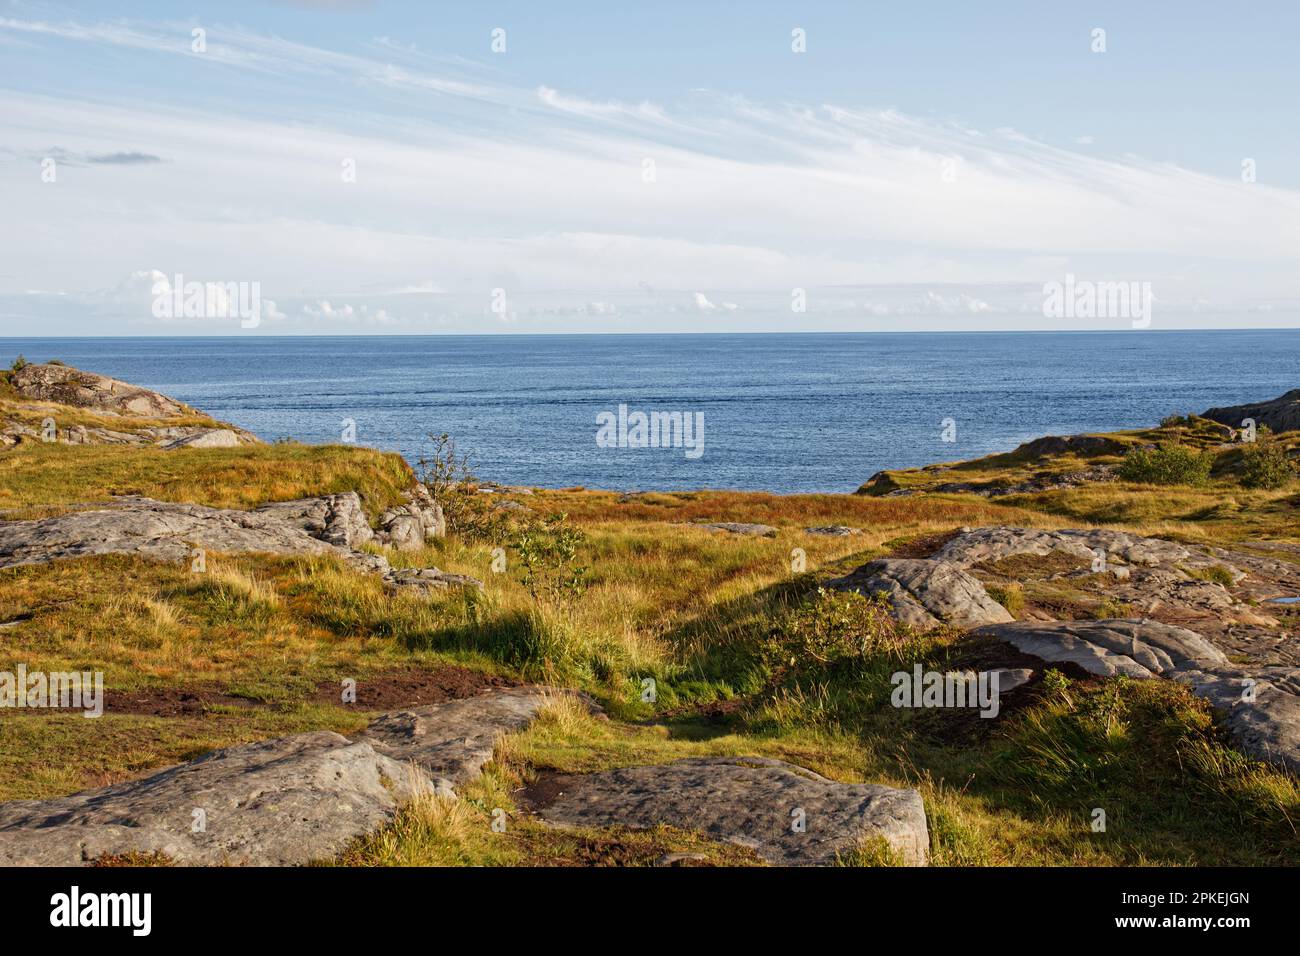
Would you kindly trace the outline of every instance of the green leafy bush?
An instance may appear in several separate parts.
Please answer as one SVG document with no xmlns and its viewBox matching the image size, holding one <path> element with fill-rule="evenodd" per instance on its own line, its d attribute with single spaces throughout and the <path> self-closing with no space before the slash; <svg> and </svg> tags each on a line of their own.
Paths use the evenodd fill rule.
<svg viewBox="0 0 1300 956">
<path fill-rule="evenodd" d="M 521 529 L 513 543 L 522 570 L 521 582 L 535 600 L 544 597 L 561 602 L 571 601 L 581 596 L 587 588 L 587 568 L 578 563 L 578 550 L 586 538 L 582 531 L 569 525 L 567 513 L 551 514 L 544 519 L 529 522 Z"/>
<path fill-rule="evenodd" d="M 1258 441 L 1247 446 L 1243 453 L 1242 460 L 1241 484 L 1247 488 L 1266 489 L 1275 489 L 1283 487 L 1291 481 L 1295 473 L 1284 447 L 1273 441 Z"/>
<path fill-rule="evenodd" d="M 1121 479 L 1134 482 L 1164 485 L 1202 485 L 1207 483 L 1214 458 L 1211 452 L 1200 452 L 1188 446 L 1168 442 L 1152 449 L 1134 449 L 1127 454 L 1120 466 L 1118 473 Z"/>
</svg>

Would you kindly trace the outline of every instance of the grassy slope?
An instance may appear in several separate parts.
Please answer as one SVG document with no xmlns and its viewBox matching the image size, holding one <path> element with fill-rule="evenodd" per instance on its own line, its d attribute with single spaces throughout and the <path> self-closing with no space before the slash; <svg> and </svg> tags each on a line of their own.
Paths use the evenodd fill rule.
<svg viewBox="0 0 1300 956">
<path fill-rule="evenodd" d="M 1238 757 L 1215 731 L 1207 709 L 1176 685 L 1091 682 L 1041 693 L 1034 703 L 991 722 L 888 707 L 888 673 L 917 661 L 940 668 L 953 657 L 956 635 L 941 634 L 818 661 L 790 651 L 791 636 L 824 619 L 815 581 L 915 537 L 988 522 L 1058 527 L 1093 520 L 1205 539 L 1236 537 L 1258 522 L 1274 537 L 1300 539 L 1300 534 L 1259 515 L 1285 507 L 1286 493 L 1249 493 L 1229 516 L 1197 517 L 1188 510 L 1214 491 L 1107 488 L 1009 499 L 953 495 L 884 499 L 861 496 L 782 496 L 721 492 L 654 495 L 624 503 L 602 491 L 538 492 L 527 503 L 539 511 L 565 511 L 585 533 L 591 587 L 572 605 L 534 602 L 511 570 L 492 574 L 490 545 L 449 540 L 394 562 L 436 566 L 487 580 L 482 598 L 392 599 L 374 581 L 328 560 L 210 556 L 207 574 L 115 556 L 0 571 L 0 621 L 21 620 L 1 633 L 10 658 L 33 669 L 102 669 L 110 689 L 211 688 L 261 702 L 256 707 L 226 704 L 197 716 L 24 714 L 0 716 L 0 798 L 48 796 L 119 779 L 223 745 L 309 728 L 356 729 L 367 715 L 319 699 L 317 683 L 449 662 L 585 687 L 602 699 L 614 720 L 594 720 L 558 707 L 532 729 L 503 743 L 498 760 L 457 809 L 435 804 L 412 807 L 396 825 L 355 847 L 346 863 L 650 863 L 663 852 L 687 850 L 724 864 L 753 859 L 672 830 L 643 834 L 550 831 L 516 813 L 512 790 L 538 768 L 584 770 L 703 754 L 764 754 L 786 758 L 834 778 L 917 785 L 927 800 L 937 862 L 955 864 L 1300 863 L 1294 827 L 1300 800 L 1293 779 Z M 0 507 L 40 510 L 126 491 L 234 507 L 355 487 L 373 511 L 394 500 L 410 476 L 398 458 L 362 449 L 285 445 L 163 453 L 140 449 L 27 445 L 0 456 Z M 780 528 L 774 539 L 740 538 L 689 526 L 698 519 L 766 522 Z M 801 528 L 836 523 L 865 528 L 853 538 L 814 538 Z M 491 812 L 499 807 L 511 815 L 506 834 L 491 831 Z M 658 682 L 656 704 L 638 699 L 645 676 Z M 1091 832 L 1091 810 L 1107 809 L 1108 832 Z M 811 575 L 791 572 L 794 548 L 804 549 Z"/>
</svg>

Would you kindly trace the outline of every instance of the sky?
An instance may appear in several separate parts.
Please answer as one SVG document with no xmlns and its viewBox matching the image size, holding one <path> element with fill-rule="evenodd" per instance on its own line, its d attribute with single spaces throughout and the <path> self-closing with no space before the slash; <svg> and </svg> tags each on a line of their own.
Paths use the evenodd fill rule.
<svg viewBox="0 0 1300 956">
<path fill-rule="evenodd" d="M 1226 7 L 1218 3 L 867 2 L 465 3 L 329 2 L 66 4 L 0 1 L 0 335 L 218 335 L 1245 327 L 1300 326 L 1300 126 L 1296 106 L 1300 4 L 1276 1 Z M 1124 283 L 1150 293 L 1149 313 L 1044 314 L 1050 284 Z"/>
</svg>

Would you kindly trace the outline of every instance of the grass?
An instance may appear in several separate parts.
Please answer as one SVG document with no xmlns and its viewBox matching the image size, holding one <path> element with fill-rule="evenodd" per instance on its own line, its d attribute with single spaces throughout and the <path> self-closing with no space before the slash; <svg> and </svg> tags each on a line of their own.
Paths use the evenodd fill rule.
<svg viewBox="0 0 1300 956">
<path fill-rule="evenodd" d="M 585 535 L 581 558 L 589 570 L 586 592 L 570 600 L 533 600 L 512 552 L 497 574 L 490 544 L 448 538 L 418 552 L 389 554 L 394 566 L 435 566 L 485 580 L 483 594 L 450 592 L 429 598 L 388 594 L 380 582 L 330 558 L 208 555 L 207 571 L 111 555 L 0 571 L 0 620 L 7 659 L 35 670 L 102 670 L 112 690 L 200 689 L 225 695 L 199 712 L 165 717 L 113 712 L 93 722 L 65 713 L 0 714 L 0 799 L 47 797 L 120 780 L 221 746 L 309 729 L 357 730 L 370 715 L 320 696 L 321 683 L 455 664 L 503 676 L 580 687 L 597 696 L 611 718 L 602 720 L 559 700 L 527 731 L 499 742 L 495 762 L 453 803 L 423 797 L 335 861 L 353 865 L 650 865 L 670 853 L 713 864 L 753 865 L 753 854 L 670 829 L 552 830 L 519 810 L 513 794 L 539 771 L 580 772 L 696 756 L 755 755 L 783 758 L 834 779 L 918 787 L 926 801 L 934 862 L 951 865 L 1259 864 L 1300 862 L 1294 823 L 1300 810 L 1294 778 L 1246 758 L 1228 746 L 1205 705 L 1171 682 L 1091 682 L 1021 690 L 1021 702 L 990 722 L 960 714 L 895 710 L 889 703 L 890 675 L 915 663 L 943 670 L 970 650 L 956 631 L 917 635 L 893 627 L 865 599 L 819 593 L 818 583 L 882 553 L 968 525 L 1001 524 L 1052 527 L 1105 524 L 1197 542 L 1300 539 L 1287 491 L 1242 489 L 1229 473 L 1212 475 L 1209 486 L 1159 488 L 1120 482 L 993 499 L 951 493 L 892 498 L 863 495 L 776 495 L 713 491 L 625 497 L 597 490 L 536 491 L 527 504 L 542 515 L 565 511 Z M 350 489 L 360 491 L 371 514 L 398 500 L 411 475 L 399 457 L 356 447 L 284 445 L 186 451 L 28 444 L 0 455 L 0 504 L 12 517 L 45 514 L 126 492 L 233 508 Z M 1096 597 L 1024 577 L 1012 560 L 987 569 L 992 595 L 1018 617 L 1029 605 L 1076 602 L 1079 616 L 1097 613 Z M 916 482 L 958 481 L 954 471 L 1006 476 L 1079 462 L 1025 462 L 1002 456 L 996 463 L 917 473 Z M 745 538 L 693 526 L 702 520 L 771 523 L 776 538 Z M 852 866 L 894 863 L 881 846 L 864 846 L 843 860 Z M 845 539 L 807 535 L 803 528 L 829 524 L 857 526 L 863 533 Z M 1194 422 L 1175 438 L 1193 445 L 1202 438 Z M 1093 832 L 1091 811 L 1106 810 L 1107 830 Z M 795 548 L 805 553 L 807 573 L 794 570 Z M 1198 574 L 1227 585 L 1216 568 Z"/>
<path fill-rule="evenodd" d="M 372 516 L 401 501 L 401 492 L 411 485 L 411 471 L 400 456 L 354 446 L 313 446 L 289 443 L 231 448 L 162 450 L 101 445 L 64 445 L 27 442 L 0 455 L 0 512 L 9 518 L 41 517 L 126 494 L 141 495 L 167 501 L 246 509 L 270 502 L 357 490 Z"/>
</svg>

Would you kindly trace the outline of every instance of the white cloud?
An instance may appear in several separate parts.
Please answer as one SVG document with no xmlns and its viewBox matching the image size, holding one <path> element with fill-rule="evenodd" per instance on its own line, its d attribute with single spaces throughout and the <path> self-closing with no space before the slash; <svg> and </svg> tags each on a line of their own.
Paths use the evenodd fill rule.
<svg viewBox="0 0 1300 956">
<path fill-rule="evenodd" d="M 761 311 L 749 293 L 788 303 L 789 289 L 905 285 L 907 293 L 814 295 L 814 306 L 871 316 L 929 314 L 979 318 L 1025 311 L 1025 291 L 1064 274 L 1151 281 L 1163 304 L 1208 302 L 1220 310 L 1294 299 L 1292 265 L 1300 255 L 1300 194 L 1228 176 L 1216 178 L 1165 163 L 1056 148 L 1006 128 L 980 132 L 956 124 L 836 105 L 773 105 L 700 92 L 668 105 L 593 99 L 549 87 L 515 88 L 378 41 L 367 55 L 346 54 L 224 27 L 209 27 L 209 60 L 190 53 L 188 26 L 0 20 L 0 34 L 83 43 L 89 58 L 103 45 L 169 58 L 169 70 L 245 67 L 266 92 L 253 116 L 210 99 L 201 110 L 180 95 L 145 104 L 126 96 L 95 102 L 6 91 L 6 149 L 17 159 L 0 167 L 0 201 L 21 228 L 0 234 L 0 296 L 32 288 L 69 290 L 63 315 L 74 301 L 135 322 L 136 292 L 117 288 L 143 264 L 208 281 L 258 281 L 279 306 L 264 314 L 273 324 L 356 328 L 432 325 L 477 328 L 493 321 L 486 304 L 491 288 L 507 288 L 514 304 L 543 295 L 548 309 L 633 321 L 640 308 L 614 295 L 645 289 L 680 290 L 639 296 L 646 307 L 725 319 Z M 61 166 L 57 183 L 41 183 L 36 160 L 56 145 L 70 155 L 166 157 L 166 161 Z M 303 119 L 292 93 L 340 99 Z M 655 160 L 656 182 L 641 179 L 645 158 Z M 355 183 L 339 176 L 345 158 L 355 162 Z"/>
</svg>

